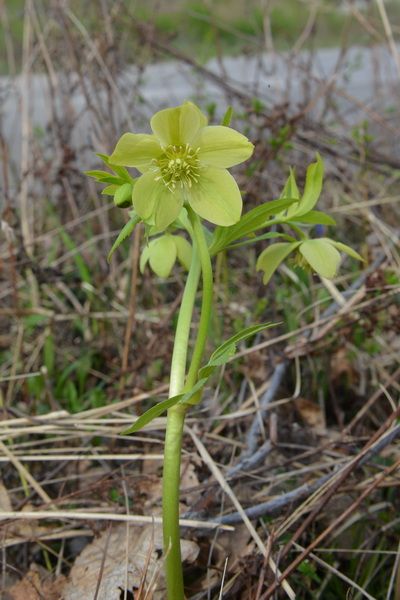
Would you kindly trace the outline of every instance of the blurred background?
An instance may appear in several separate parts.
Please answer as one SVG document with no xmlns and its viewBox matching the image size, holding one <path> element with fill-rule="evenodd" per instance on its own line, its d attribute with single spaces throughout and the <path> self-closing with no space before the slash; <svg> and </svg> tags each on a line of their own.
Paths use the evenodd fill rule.
<svg viewBox="0 0 400 600">
<path fill-rule="evenodd" d="M 106 262 L 110 247 L 128 218 L 82 171 L 103 167 L 95 152 L 110 153 L 123 131 L 148 132 L 148 119 L 156 110 L 193 99 L 215 124 L 232 105 L 232 125 L 256 143 L 254 157 L 235 171 L 247 209 L 279 196 L 291 166 L 303 185 L 306 167 L 319 151 L 325 163 L 326 175 L 320 206 L 338 222 L 329 235 L 356 248 L 367 262 L 363 265 L 346 258 L 334 283 L 323 282 L 293 264 L 284 265 L 266 289 L 254 267 L 263 245 L 219 259 L 216 280 L 219 309 L 213 318 L 213 346 L 252 322 L 271 320 L 281 324 L 257 338 L 217 380 L 191 421 L 215 460 L 226 472 L 241 459 L 258 404 L 280 365 L 284 364 L 261 434 L 273 442 L 273 451 L 231 483 L 245 508 L 313 482 L 362 448 L 396 409 L 399 391 L 400 173 L 400 3 L 396 0 L 218 0 L 210 1 L 0 0 L 0 401 L 3 416 L 0 429 L 3 511 L 82 509 L 138 514 L 156 514 L 160 505 L 159 481 L 164 424 L 158 420 L 140 437 L 121 439 L 117 432 L 167 391 L 170 355 L 183 278 L 177 266 L 168 280 L 158 280 L 148 271 L 138 274 L 139 251 L 143 241 L 140 229 Z M 400 598 L 398 476 L 392 473 L 372 490 L 318 556 L 305 559 L 289 579 L 299 598 Z M 5 529 L 2 589 L 16 600 L 26 597 L 33 566 L 41 588 L 42 597 L 57 598 L 81 549 L 106 526 L 71 518 L 65 522 L 24 529 L 18 519 Z M 189 598 L 217 598 L 225 556 L 231 555 L 224 585 L 226 598 L 262 598 L 272 578 L 240 525 L 234 543 L 225 532 L 209 550 L 214 534 L 190 529 L 188 536 L 198 547 L 198 556 L 187 570 Z M 400 456 L 394 439 L 382 455 L 354 473 L 297 540 L 305 547 Z M 211 519 L 233 508 L 211 481 L 188 437 L 182 502 Z M 294 507 L 287 503 L 281 510 L 258 518 L 259 531 L 279 529 L 273 552 L 277 552 L 301 524 L 287 521 Z M 115 598 L 144 598 L 122 582 Z M 325 235 L 326 229 L 318 225 L 312 235 Z"/>
</svg>

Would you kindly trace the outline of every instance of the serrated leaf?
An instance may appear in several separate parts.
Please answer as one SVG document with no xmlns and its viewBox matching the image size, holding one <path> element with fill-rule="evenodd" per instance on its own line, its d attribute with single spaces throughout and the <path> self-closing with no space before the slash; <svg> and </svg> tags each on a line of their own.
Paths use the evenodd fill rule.
<svg viewBox="0 0 400 600">
<path fill-rule="evenodd" d="M 256 269 L 264 271 L 263 279 L 263 283 L 267 284 L 278 267 L 288 255 L 292 252 L 299 246 L 301 242 L 278 242 L 267 247 L 260 255 L 256 264 Z"/>
<path fill-rule="evenodd" d="M 111 256 L 115 251 L 121 244 L 133 231 L 135 227 L 140 221 L 140 217 L 136 215 L 130 219 L 124 226 L 114 242 L 108 255 L 107 260 L 110 261 Z"/>
<path fill-rule="evenodd" d="M 307 223 L 311 224 L 330 225 L 336 225 L 336 221 L 329 215 L 320 211 L 313 210 L 301 216 L 296 216 L 291 219 L 294 222 Z"/>
<path fill-rule="evenodd" d="M 121 432 L 121 435 L 128 435 L 137 432 L 153 420 L 161 415 L 170 408 L 177 404 L 182 397 L 183 393 L 175 396 L 159 402 L 148 410 L 138 418 L 132 426 L 125 430 Z"/>
<path fill-rule="evenodd" d="M 208 363 L 208 365 L 220 365 L 225 363 L 235 353 L 237 344 L 242 341 L 274 325 L 275 324 L 269 322 L 250 326 L 241 330 L 232 336 L 217 348 L 212 354 Z M 226 360 L 220 361 L 226 358 Z"/>
</svg>

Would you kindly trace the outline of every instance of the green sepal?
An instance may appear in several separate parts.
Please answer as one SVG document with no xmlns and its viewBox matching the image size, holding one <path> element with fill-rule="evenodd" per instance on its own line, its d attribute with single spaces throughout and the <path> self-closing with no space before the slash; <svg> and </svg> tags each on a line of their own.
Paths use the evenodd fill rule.
<svg viewBox="0 0 400 600">
<path fill-rule="evenodd" d="M 177 258 L 183 267 L 188 271 L 189 271 L 192 259 L 192 247 L 190 243 L 184 238 L 180 236 L 173 236 L 177 251 Z"/>
<path fill-rule="evenodd" d="M 192 248 L 188 241 L 182 237 L 169 234 L 166 234 L 151 241 L 145 247 L 142 252 L 140 260 L 140 270 L 142 274 L 148 261 L 151 268 L 157 276 L 165 278 L 169 276 L 177 258 L 183 267 L 189 270 L 192 256 Z"/>
<path fill-rule="evenodd" d="M 133 231 L 135 227 L 141 220 L 138 215 L 133 214 L 128 222 L 124 226 L 115 240 L 107 257 L 108 262 L 110 261 L 111 257 L 115 251 L 121 244 Z M 130 214 L 132 215 L 132 211 Z"/>
</svg>

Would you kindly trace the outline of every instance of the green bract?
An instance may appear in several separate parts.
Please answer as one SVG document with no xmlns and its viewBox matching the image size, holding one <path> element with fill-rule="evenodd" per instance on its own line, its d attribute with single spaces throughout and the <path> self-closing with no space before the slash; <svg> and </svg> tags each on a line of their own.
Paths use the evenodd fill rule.
<svg viewBox="0 0 400 600">
<path fill-rule="evenodd" d="M 168 277 L 172 269 L 176 259 L 189 271 L 192 255 L 192 248 L 188 241 L 183 237 L 167 234 L 149 242 L 149 243 L 143 250 L 140 261 L 140 269 L 142 273 L 148 261 L 154 273 L 160 277 Z"/>
<path fill-rule="evenodd" d="M 192 102 L 186 102 L 180 106 L 159 111 L 152 118 L 150 122 L 153 134 L 142 134 L 126 133 L 120 138 L 110 159 L 111 164 L 137 168 L 142 174 L 133 188 L 132 201 L 135 210 L 142 220 L 153 226 L 155 231 L 163 231 L 177 218 L 183 206 L 187 203 L 200 216 L 217 225 L 229 226 L 237 222 L 240 218 L 242 207 L 242 198 L 235 180 L 226 169 L 243 162 L 249 158 L 253 151 L 253 145 L 245 136 L 226 126 L 208 126 L 206 117 Z"/>
<path fill-rule="evenodd" d="M 321 276 L 327 278 L 332 278 L 336 275 L 341 259 L 339 251 L 343 251 L 354 258 L 363 261 L 362 257 L 350 247 L 342 243 L 326 238 L 319 238 L 315 239 L 308 239 L 304 241 L 285 242 L 281 242 L 273 244 L 268 247 L 262 252 L 257 261 L 257 270 L 261 270 L 264 272 L 263 281 L 265 284 L 269 282 L 270 278 L 281 263 L 288 255 L 295 251 L 299 252 L 303 261 L 305 260 L 312 269 Z"/>
</svg>

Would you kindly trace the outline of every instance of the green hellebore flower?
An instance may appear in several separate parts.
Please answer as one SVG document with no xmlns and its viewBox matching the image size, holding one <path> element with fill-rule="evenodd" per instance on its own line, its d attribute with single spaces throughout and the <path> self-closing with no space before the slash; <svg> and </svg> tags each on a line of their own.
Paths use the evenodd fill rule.
<svg viewBox="0 0 400 600">
<path fill-rule="evenodd" d="M 261 253 L 257 261 L 256 268 L 264 272 L 263 279 L 264 284 L 268 283 L 271 277 L 280 264 L 288 255 L 297 250 L 313 270 L 321 276 L 327 278 L 332 278 L 336 275 L 340 262 L 340 251 L 344 252 L 355 259 L 363 261 L 363 258 L 354 250 L 350 247 L 342 243 L 326 238 L 318 238 L 303 241 L 289 242 L 281 242 L 270 245 Z"/>
<path fill-rule="evenodd" d="M 189 242 L 183 237 L 166 234 L 151 241 L 143 250 L 140 261 L 140 271 L 143 272 L 148 261 L 154 273 L 160 277 L 164 278 L 169 276 L 177 258 L 182 265 L 188 271 L 190 266 L 192 255 L 192 248 Z"/>
<path fill-rule="evenodd" d="M 226 126 L 208 126 L 206 117 L 194 103 L 186 102 L 180 106 L 159 111 L 152 118 L 150 122 L 153 134 L 143 134 L 125 133 L 118 142 L 110 160 L 113 164 L 136 168 L 142 173 L 133 188 L 132 201 L 135 210 L 142 220 L 155 227 L 155 231 L 163 231 L 177 218 L 184 204 L 188 204 L 201 217 L 217 225 L 230 226 L 240 219 L 242 207 L 242 198 L 235 180 L 226 169 L 243 162 L 251 156 L 254 146 L 245 136 Z"/>
</svg>

